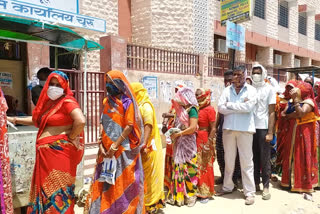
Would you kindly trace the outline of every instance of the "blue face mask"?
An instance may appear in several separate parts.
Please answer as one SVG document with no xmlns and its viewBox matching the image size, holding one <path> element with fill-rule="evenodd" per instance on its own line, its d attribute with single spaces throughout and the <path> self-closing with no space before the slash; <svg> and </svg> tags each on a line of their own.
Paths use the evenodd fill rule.
<svg viewBox="0 0 320 214">
<path fill-rule="evenodd" d="M 121 92 L 114 84 L 110 83 L 106 83 L 106 88 L 108 93 L 112 96 L 116 96 L 120 94 L 121 94 Z"/>
</svg>

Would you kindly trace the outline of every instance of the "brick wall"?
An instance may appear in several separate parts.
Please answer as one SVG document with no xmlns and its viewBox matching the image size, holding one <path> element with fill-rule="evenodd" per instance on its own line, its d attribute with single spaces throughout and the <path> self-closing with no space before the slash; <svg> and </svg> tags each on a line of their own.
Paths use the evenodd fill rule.
<svg viewBox="0 0 320 214">
<path fill-rule="evenodd" d="M 80 34 L 86 38 L 94 41 L 99 43 L 99 38 L 103 36 L 110 35 L 118 35 L 118 0 L 80 0 L 80 14 L 86 15 L 99 18 L 106 20 L 106 33 L 102 33 L 94 31 L 84 30 L 77 30 Z M 87 59 L 87 71 L 95 72 L 100 71 L 100 51 L 94 51 L 88 52 Z M 82 68 L 83 70 L 84 66 L 83 64 Z M 83 57 L 82 61 L 85 59 Z"/>
</svg>

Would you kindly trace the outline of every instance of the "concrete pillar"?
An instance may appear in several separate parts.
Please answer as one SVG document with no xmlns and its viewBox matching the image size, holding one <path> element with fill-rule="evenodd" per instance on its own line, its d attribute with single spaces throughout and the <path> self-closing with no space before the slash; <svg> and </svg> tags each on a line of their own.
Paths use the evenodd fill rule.
<svg viewBox="0 0 320 214">
<path fill-rule="evenodd" d="M 204 55 L 202 53 L 199 57 L 199 63 L 200 79 L 200 86 L 201 88 L 205 88 L 207 86 L 208 82 L 208 55 Z"/>
<path fill-rule="evenodd" d="M 312 63 L 310 62 L 312 62 L 311 58 L 307 57 L 302 57 L 301 60 L 301 67 L 311 66 Z"/>
<path fill-rule="evenodd" d="M 284 54 L 283 55 L 283 66 L 286 67 L 294 67 L 294 54 L 290 53 L 286 53 Z"/>
<path fill-rule="evenodd" d="M 37 44 L 27 43 L 28 66 L 28 78 L 31 79 L 33 75 L 36 75 L 38 70 L 43 67 L 49 67 L 50 65 L 50 51 L 49 46 L 41 45 Z"/>
<path fill-rule="evenodd" d="M 269 47 L 258 47 L 257 52 L 257 56 L 256 58 L 259 63 L 264 66 L 267 67 L 273 66 L 273 48 Z"/>
<path fill-rule="evenodd" d="M 104 72 L 112 70 L 118 70 L 123 71 L 127 69 L 127 43 L 126 39 L 123 38 L 118 36 L 106 36 L 100 38 L 100 44 L 105 48 L 101 50 L 100 51 L 100 72 Z"/>
</svg>

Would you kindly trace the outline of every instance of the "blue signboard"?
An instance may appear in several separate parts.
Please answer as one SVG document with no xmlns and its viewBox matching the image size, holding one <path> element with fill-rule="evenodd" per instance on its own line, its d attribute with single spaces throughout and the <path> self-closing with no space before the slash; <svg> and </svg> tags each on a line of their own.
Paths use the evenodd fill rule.
<svg viewBox="0 0 320 214">
<path fill-rule="evenodd" d="M 231 49 L 234 49 L 240 51 L 244 51 L 245 49 L 245 28 L 232 22 L 228 21 L 227 22 L 227 30 L 226 39 L 227 47 Z"/>
<path fill-rule="evenodd" d="M 76 13 L 63 10 L 57 9 L 57 4 L 54 8 L 42 6 L 44 4 L 33 4 L 25 2 L 12 0 L 0 0 L 0 14 L 5 14 L 37 20 L 41 21 L 45 21 L 53 23 L 57 23 L 65 25 L 74 27 L 78 27 L 102 32 L 106 32 L 106 21 L 102 19 L 87 16 Z"/>
</svg>

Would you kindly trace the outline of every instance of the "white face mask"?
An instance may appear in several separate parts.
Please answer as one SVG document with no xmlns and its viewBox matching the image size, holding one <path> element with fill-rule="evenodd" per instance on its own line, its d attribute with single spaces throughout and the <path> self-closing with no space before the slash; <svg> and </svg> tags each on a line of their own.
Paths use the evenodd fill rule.
<svg viewBox="0 0 320 214">
<path fill-rule="evenodd" d="M 251 76 L 253 81 L 257 83 L 260 82 L 262 82 L 262 74 L 254 74 Z"/>
<path fill-rule="evenodd" d="M 49 86 L 48 91 L 47 89 L 47 94 L 50 99 L 52 100 L 56 100 L 61 97 L 64 93 L 64 89 L 59 87 L 53 86 Z"/>
<path fill-rule="evenodd" d="M 43 87 L 45 85 L 46 81 L 41 81 L 40 79 L 39 84 L 39 85 Z"/>
</svg>

